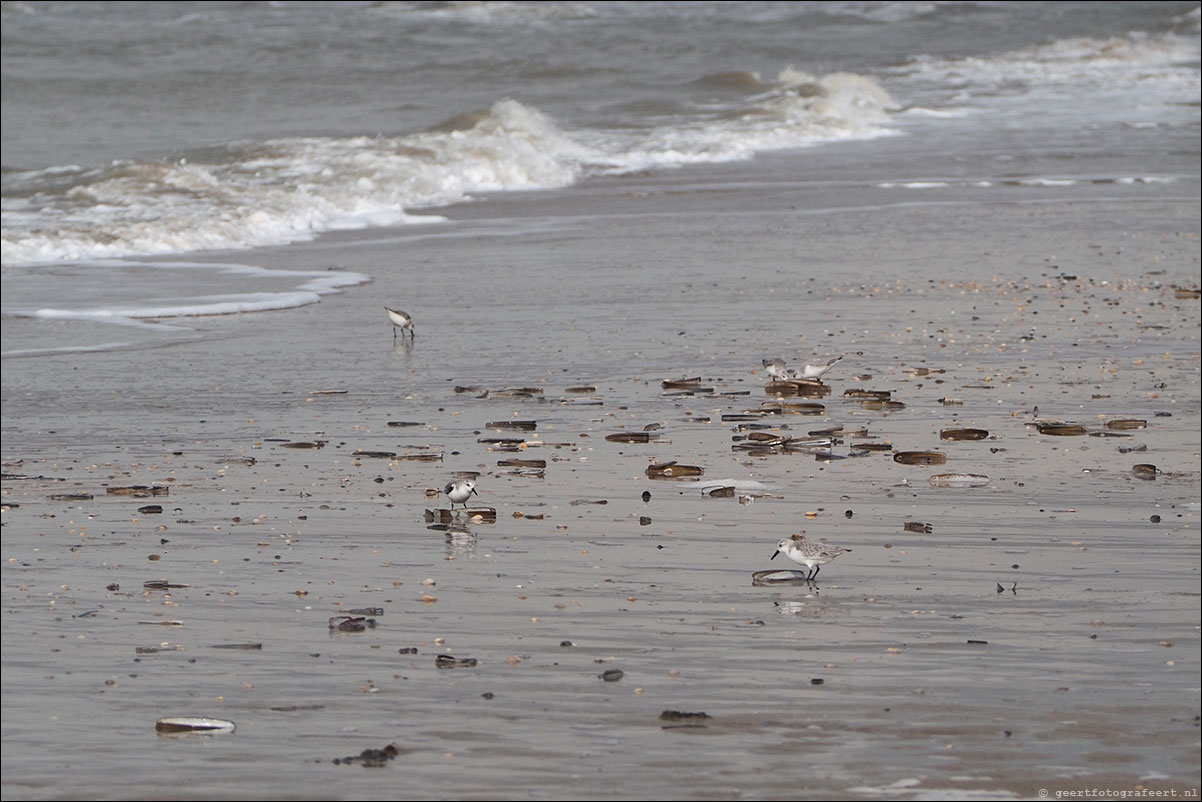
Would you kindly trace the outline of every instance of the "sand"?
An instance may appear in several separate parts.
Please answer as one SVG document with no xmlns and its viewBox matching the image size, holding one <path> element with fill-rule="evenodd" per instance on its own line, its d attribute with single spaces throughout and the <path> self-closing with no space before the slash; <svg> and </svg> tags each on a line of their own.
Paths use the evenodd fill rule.
<svg viewBox="0 0 1202 802">
<path fill-rule="evenodd" d="M 838 186 L 822 194 L 785 176 L 748 185 L 735 170 L 501 197 L 443 210 L 451 224 L 335 234 L 312 244 L 203 259 L 370 273 L 375 281 L 293 311 L 196 320 L 200 340 L 164 348 L 5 360 L 3 373 L 4 799 L 711 798 L 1040 798 L 1083 789 L 1197 792 L 1199 781 L 1199 311 L 1198 288 L 1199 199 L 1176 187 L 999 188 L 993 195 L 893 193 Z M 778 355 L 796 364 L 845 353 L 826 381 L 822 412 L 723 421 L 772 401 L 760 360 Z M 781 538 L 800 533 L 853 549 L 823 569 L 816 584 L 752 585 Z M 431 528 L 424 511 L 448 506 L 435 492 L 455 471 L 479 471 L 477 506 L 495 508 L 496 519 Z M 741 449 L 752 430 L 797 437 L 840 426 L 845 433 L 828 453 L 757 454 Z M 160 737 L 157 718 L 185 714 L 234 720 L 233 735 Z M 698 482 L 648 479 L 646 466 L 673 460 L 705 469 Z M 394 346 L 385 303 L 415 316 L 416 340 Z M 929 476 L 950 471 L 988 476 L 983 488 L 932 488 Z M 330 618 L 379 607 L 364 632 L 331 631 Z M 335 761 L 395 743 L 399 753 L 379 768 Z M 943 451 L 946 465 L 900 465 L 893 451 Z M 871 408 L 847 390 L 887 390 L 898 408 Z M 166 496 L 135 498 L 106 492 L 133 484 L 168 488 Z M 983 441 L 942 440 L 953 426 L 988 430 Z M 664 390 L 662 381 L 690 377 L 713 392 Z M 1079 437 L 1039 432 L 1053 421 L 1086 427 Z M 655 424 L 647 444 L 605 440 Z M 437 668 L 438 655 L 476 659 L 475 667 Z M 499 465 L 513 458 L 547 461 L 542 472 Z M 536 421 L 534 431 L 489 428 L 505 420 Z M 523 449 L 503 452 L 488 438 L 522 438 Z M 734 497 L 706 497 L 711 486 L 736 486 Z M 1138 429 L 1107 428 L 1114 419 L 1145 421 Z M 146 589 L 156 579 L 187 587 Z"/>
</svg>

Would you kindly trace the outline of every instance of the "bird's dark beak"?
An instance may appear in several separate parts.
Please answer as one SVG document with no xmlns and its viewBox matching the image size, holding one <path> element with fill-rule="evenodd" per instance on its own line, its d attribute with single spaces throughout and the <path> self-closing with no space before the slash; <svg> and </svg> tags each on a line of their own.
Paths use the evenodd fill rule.
<svg viewBox="0 0 1202 802">
<path fill-rule="evenodd" d="M 770 559 L 770 560 L 775 559 L 776 556 L 780 553 L 779 549 L 777 550 L 776 550 Z"/>
<path fill-rule="evenodd" d="M 474 495 L 478 495 L 477 491 L 476 491 L 475 487 L 472 487 L 471 492 Z"/>
</svg>

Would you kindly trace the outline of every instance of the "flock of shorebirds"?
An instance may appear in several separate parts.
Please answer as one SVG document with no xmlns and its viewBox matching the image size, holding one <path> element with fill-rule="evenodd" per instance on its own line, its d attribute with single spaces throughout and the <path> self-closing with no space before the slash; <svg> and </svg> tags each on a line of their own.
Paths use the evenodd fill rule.
<svg viewBox="0 0 1202 802">
<path fill-rule="evenodd" d="M 813 583 L 821 567 L 843 554 L 852 550 L 806 539 L 804 534 L 795 534 L 790 538 L 780 540 L 770 560 L 783 553 L 790 560 L 806 567 L 805 580 Z M 800 370 L 790 369 L 784 360 L 779 358 L 763 359 L 762 364 L 767 374 L 778 381 L 818 380 L 842 359 L 841 355 L 824 363 L 816 364 L 805 364 Z M 472 495 L 479 495 L 476 490 L 476 483 L 473 479 L 456 478 L 447 482 L 443 489 L 453 510 L 456 504 L 462 504 L 465 510 Z M 394 345 L 399 332 L 402 340 L 407 332 L 411 340 L 415 337 L 413 317 L 401 310 L 385 307 L 389 319 L 393 326 Z"/>
</svg>

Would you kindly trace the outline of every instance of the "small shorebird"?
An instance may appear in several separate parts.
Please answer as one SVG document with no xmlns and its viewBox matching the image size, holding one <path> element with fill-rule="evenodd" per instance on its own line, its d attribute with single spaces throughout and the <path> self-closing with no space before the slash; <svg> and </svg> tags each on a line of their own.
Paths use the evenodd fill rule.
<svg viewBox="0 0 1202 802">
<path fill-rule="evenodd" d="M 774 559 L 777 555 L 782 553 L 793 561 L 806 566 L 809 570 L 806 581 L 814 581 L 822 565 L 830 562 L 842 554 L 851 550 L 836 546 L 806 540 L 803 534 L 798 534 L 789 539 L 784 539 L 778 542 L 777 549 L 770 559 Z"/>
<path fill-rule="evenodd" d="M 830 360 L 824 364 L 816 365 L 806 364 L 798 376 L 804 379 L 818 379 L 831 369 L 837 363 L 843 358 L 843 354 Z"/>
<path fill-rule="evenodd" d="M 446 484 L 443 490 L 450 500 L 452 509 L 456 503 L 463 503 L 465 510 L 467 506 L 467 501 L 471 495 L 478 495 L 475 489 L 475 481 L 467 479 L 453 479 Z"/>
<path fill-rule="evenodd" d="M 394 327 L 394 345 L 397 337 L 397 331 L 401 330 L 402 338 L 407 330 L 412 340 L 414 336 L 414 327 L 413 318 L 405 312 L 395 309 L 385 307 L 388 316 Z"/>
<path fill-rule="evenodd" d="M 763 359 L 762 364 L 769 376 L 777 380 L 782 381 L 788 380 L 788 373 L 785 360 L 778 358 L 772 359 Z"/>
</svg>

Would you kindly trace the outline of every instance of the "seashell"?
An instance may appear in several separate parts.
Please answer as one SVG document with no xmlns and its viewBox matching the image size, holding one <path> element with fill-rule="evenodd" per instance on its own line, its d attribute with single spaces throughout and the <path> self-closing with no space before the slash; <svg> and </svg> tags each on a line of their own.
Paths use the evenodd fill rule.
<svg viewBox="0 0 1202 802">
<path fill-rule="evenodd" d="M 507 420 L 505 421 L 495 421 L 486 423 L 486 428 L 528 430 L 535 430 L 537 426 L 537 422 L 532 420 Z"/>
<path fill-rule="evenodd" d="M 1087 430 L 1084 426 L 1068 424 L 1051 423 L 1053 424 L 1039 424 L 1037 427 L 1039 433 L 1054 436 L 1081 436 L 1087 434 Z"/>
<path fill-rule="evenodd" d="M 944 440 L 957 440 L 962 441 L 981 440 L 986 438 L 989 434 L 988 430 L 972 428 L 948 428 L 940 431 L 940 438 Z"/>
<path fill-rule="evenodd" d="M 930 487 L 976 487 L 988 485 L 990 480 L 984 475 L 964 473 L 933 474 L 929 479 Z"/>
<path fill-rule="evenodd" d="M 651 441 L 650 433 L 646 432 L 625 432 L 606 435 L 605 440 L 610 442 L 629 443 L 647 443 Z"/>
<path fill-rule="evenodd" d="M 1133 466 L 1132 473 L 1138 478 L 1146 480 L 1153 480 L 1157 478 L 1158 470 L 1154 464 L 1138 464 Z"/>
<path fill-rule="evenodd" d="M 830 394 L 831 390 L 830 386 L 818 381 L 797 380 L 799 381 L 776 381 L 768 383 L 765 387 L 766 394 L 780 396 L 794 396 L 820 398 Z"/>
<path fill-rule="evenodd" d="M 697 466 L 681 465 L 674 461 L 666 463 L 655 463 L 647 466 L 645 473 L 650 478 L 676 478 L 703 475 L 704 469 Z"/>
<path fill-rule="evenodd" d="M 803 585 L 808 584 L 806 580 L 806 572 L 792 569 L 770 569 L 753 572 L 752 582 L 753 586 L 766 586 L 782 584 L 792 584 Z"/>
<path fill-rule="evenodd" d="M 760 408 L 765 408 L 770 406 L 775 407 L 774 414 L 825 415 L 825 406 L 819 403 L 811 402 L 767 402 Z"/>
<path fill-rule="evenodd" d="M 894 461 L 900 464 L 917 465 L 938 465 L 946 463 L 946 454 L 941 452 L 929 451 L 903 451 L 901 452 L 896 452 L 893 457 Z"/>
<path fill-rule="evenodd" d="M 844 391 L 843 398 L 860 399 L 868 399 L 884 401 L 890 400 L 892 391 L 885 391 L 862 389 L 849 389 Z"/>
<path fill-rule="evenodd" d="M 533 469 L 544 469 L 547 463 L 545 459 L 527 459 L 510 458 L 498 460 L 497 465 L 504 467 L 513 467 Z"/>
<path fill-rule="evenodd" d="M 1114 430 L 1126 430 L 1145 429 L 1148 421 L 1140 419 L 1113 419 L 1106 422 L 1106 428 Z"/>
<path fill-rule="evenodd" d="M 156 722 L 156 732 L 171 734 L 190 733 L 208 733 L 212 734 L 231 733 L 235 731 L 235 723 L 231 721 L 206 717 L 178 716 L 160 717 Z"/>
<path fill-rule="evenodd" d="M 105 489 L 108 495 L 139 497 L 165 496 L 169 494 L 169 488 L 165 486 L 140 486 L 112 487 Z"/>
<path fill-rule="evenodd" d="M 447 669 L 475 667 L 479 664 L 477 658 L 458 658 L 448 655 L 437 655 L 435 664 L 437 669 Z"/>
<path fill-rule="evenodd" d="M 492 392 L 494 396 L 507 397 L 531 397 L 537 395 L 542 395 L 544 392 L 543 388 L 537 387 L 515 387 L 511 388 L 506 388 Z"/>
</svg>

